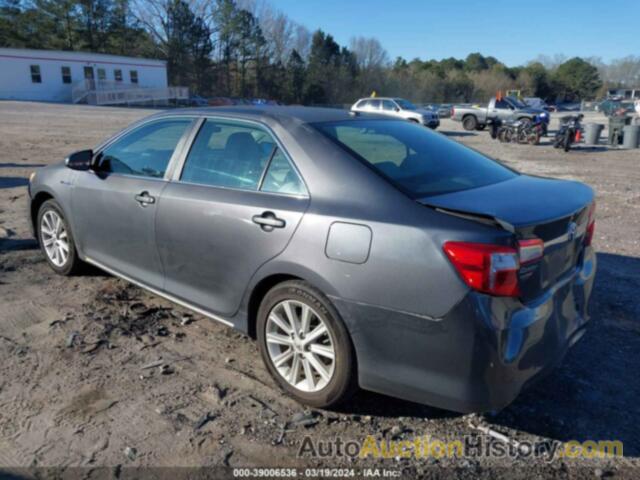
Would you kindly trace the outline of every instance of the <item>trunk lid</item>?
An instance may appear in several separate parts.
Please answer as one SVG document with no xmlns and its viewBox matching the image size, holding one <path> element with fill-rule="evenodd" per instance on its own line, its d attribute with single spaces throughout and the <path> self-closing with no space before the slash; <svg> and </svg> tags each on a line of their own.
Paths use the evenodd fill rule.
<svg viewBox="0 0 640 480">
<path fill-rule="evenodd" d="M 550 287 L 580 262 L 584 251 L 584 237 L 588 221 L 589 206 L 593 202 L 594 196 L 592 189 L 584 184 L 577 182 L 521 175 L 506 181 L 473 189 L 417 199 L 421 203 L 445 212 L 463 216 L 470 215 L 493 219 L 496 223 L 513 232 L 517 239 L 540 238 L 545 244 L 543 260 L 521 266 L 519 279 L 523 300 L 533 299 Z"/>
</svg>

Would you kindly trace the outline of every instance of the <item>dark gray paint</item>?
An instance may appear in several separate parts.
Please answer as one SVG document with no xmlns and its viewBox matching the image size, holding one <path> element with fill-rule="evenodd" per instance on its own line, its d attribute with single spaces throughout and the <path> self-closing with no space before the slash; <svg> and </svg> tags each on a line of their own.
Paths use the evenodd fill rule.
<svg viewBox="0 0 640 480">
<path fill-rule="evenodd" d="M 369 255 L 372 239 L 371 229 L 365 225 L 360 225 L 341 222 L 335 222 L 330 226 L 327 238 L 326 254 L 330 259 L 359 264 L 365 263 Z"/>
<path fill-rule="evenodd" d="M 511 401 L 524 385 L 557 360 L 581 332 L 588 317 L 587 306 L 595 271 L 593 248 L 557 246 L 563 259 L 572 254 L 576 266 L 549 284 L 540 284 L 526 300 L 494 298 L 469 291 L 441 250 L 448 239 L 512 245 L 515 237 L 537 229 L 550 236 L 554 222 L 570 208 L 565 205 L 538 211 L 535 220 L 543 224 L 513 231 L 443 212 L 414 201 L 316 131 L 309 122 L 348 120 L 352 116 L 340 110 L 284 107 L 242 107 L 164 112 L 142 122 L 179 116 L 229 118 L 257 123 L 272 132 L 305 181 L 308 196 L 300 197 L 182 184 L 177 180 L 194 131 L 187 132 L 162 180 L 146 180 L 114 175 L 99 177 L 91 171 L 73 171 L 60 165 L 40 169 L 30 187 L 31 201 L 40 202 L 45 194 L 57 198 L 71 224 L 81 258 L 100 262 L 104 267 L 197 308 L 244 331 L 250 331 L 249 300 L 256 285 L 276 274 L 303 278 L 329 296 L 346 323 L 357 353 L 360 384 L 366 388 L 459 411 L 495 409 Z M 495 189 L 485 188 L 485 195 L 471 199 L 472 193 L 441 199 L 441 208 L 473 208 L 473 213 L 487 213 L 481 205 L 490 206 Z M 335 222 L 364 226 L 372 233 L 368 255 L 363 264 L 365 237 L 356 234 L 357 247 L 346 246 L 344 232 L 339 230 L 335 245 L 329 233 Z M 575 183 L 551 180 L 531 183 L 510 201 L 514 204 L 545 192 L 575 188 Z M 251 219 L 267 210 L 285 220 L 286 228 L 266 232 Z M 143 208 L 133 198 L 144 189 L 157 196 L 157 203 Z M 580 186 L 582 210 L 574 215 L 582 223 L 586 205 L 594 197 L 590 189 Z M 519 224 L 516 207 L 508 212 L 513 223 Z M 354 262 L 342 261 L 342 251 Z M 495 203 L 490 213 L 500 214 Z"/>
</svg>

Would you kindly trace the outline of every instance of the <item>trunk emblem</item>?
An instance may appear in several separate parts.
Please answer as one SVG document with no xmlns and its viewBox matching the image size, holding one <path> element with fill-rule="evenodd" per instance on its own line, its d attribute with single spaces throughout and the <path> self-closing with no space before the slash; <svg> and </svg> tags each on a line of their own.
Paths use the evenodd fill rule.
<svg viewBox="0 0 640 480">
<path fill-rule="evenodd" d="M 577 228 L 577 224 L 574 222 L 570 222 L 568 226 L 567 232 L 568 240 L 571 241 L 575 239 Z"/>
</svg>

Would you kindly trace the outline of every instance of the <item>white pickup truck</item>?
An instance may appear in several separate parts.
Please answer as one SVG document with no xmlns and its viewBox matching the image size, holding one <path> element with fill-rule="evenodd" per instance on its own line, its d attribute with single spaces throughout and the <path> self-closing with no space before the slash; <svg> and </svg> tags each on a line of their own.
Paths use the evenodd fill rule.
<svg viewBox="0 0 640 480">
<path fill-rule="evenodd" d="M 530 107 L 515 97 L 505 97 L 498 99 L 494 97 L 489 102 L 487 107 L 465 106 L 461 106 L 457 105 L 453 107 L 451 118 L 455 121 L 461 121 L 465 130 L 482 130 L 490 121 L 495 120 L 503 121 L 507 119 L 527 120 L 531 121 L 537 115 L 543 123 L 545 132 L 550 118 L 549 113 L 543 109 Z"/>
</svg>

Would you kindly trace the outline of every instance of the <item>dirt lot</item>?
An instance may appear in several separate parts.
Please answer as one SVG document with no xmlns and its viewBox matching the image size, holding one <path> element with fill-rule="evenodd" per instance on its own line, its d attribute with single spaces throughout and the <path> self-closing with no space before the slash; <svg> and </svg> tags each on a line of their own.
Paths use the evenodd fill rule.
<svg viewBox="0 0 640 480">
<path fill-rule="evenodd" d="M 198 316 L 186 317 L 186 311 L 97 270 L 80 277 L 64 278 L 53 275 L 29 233 L 25 212 L 27 177 L 32 170 L 60 160 L 70 151 L 91 146 L 150 111 L 10 102 L 0 102 L 0 467 L 62 467 L 92 479 L 99 474 L 114 478 L 132 466 L 294 466 L 353 467 L 360 475 L 365 467 L 385 467 L 412 476 L 419 474 L 469 478 L 478 475 L 494 478 L 558 476 L 562 478 L 631 477 L 640 473 L 640 381 L 637 373 L 640 363 L 640 174 L 640 152 L 582 147 L 565 154 L 545 144 L 538 146 L 504 145 L 491 140 L 487 132 L 463 132 L 459 125 L 444 119 L 440 130 L 455 139 L 501 159 L 523 172 L 585 181 L 597 190 L 598 214 L 595 243 L 599 253 L 599 271 L 591 307 L 592 328 L 553 374 L 520 396 L 510 407 L 495 415 L 460 415 L 364 392 L 339 411 L 308 411 L 278 391 L 262 365 L 255 344 L 243 335 Z M 488 427 L 514 441 L 621 440 L 624 444 L 624 458 L 600 459 L 489 458 L 480 454 L 465 458 L 372 460 L 341 457 L 322 460 L 296 456 L 306 435 L 316 440 L 363 440 L 368 434 L 380 439 L 410 439 L 425 435 L 442 440 L 484 437 L 476 427 Z M 169 365 L 169 372 L 161 373 L 161 365 Z"/>
</svg>

